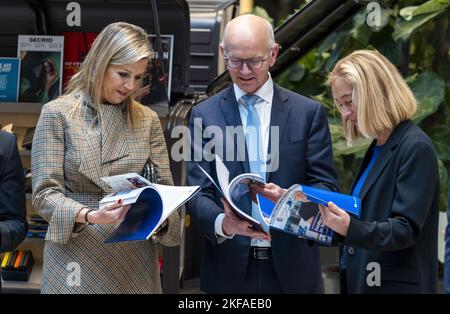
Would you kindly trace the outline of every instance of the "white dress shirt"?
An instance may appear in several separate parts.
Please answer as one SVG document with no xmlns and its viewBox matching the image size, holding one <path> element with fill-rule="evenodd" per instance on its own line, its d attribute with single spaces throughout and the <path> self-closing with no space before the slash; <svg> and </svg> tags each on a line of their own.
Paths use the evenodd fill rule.
<svg viewBox="0 0 450 314">
<path fill-rule="evenodd" d="M 273 90 L 273 81 L 269 72 L 269 78 L 254 94 L 260 97 L 254 106 L 259 116 L 261 125 L 261 135 L 262 147 L 264 152 L 263 156 L 264 160 L 267 160 L 269 140 L 271 112 L 274 88 Z M 233 84 L 234 91 L 239 108 L 239 112 L 243 128 L 246 129 L 247 117 L 248 113 L 247 104 L 242 100 L 242 96 L 248 94 L 242 90 L 235 84 Z M 226 236 L 223 232 L 222 225 L 225 214 L 221 213 L 217 217 L 215 221 L 215 230 L 218 243 L 223 243 L 226 239 L 230 239 L 234 236 Z M 253 239 L 251 241 L 251 246 L 255 246 L 266 247 L 271 246 L 270 241 Z"/>
</svg>

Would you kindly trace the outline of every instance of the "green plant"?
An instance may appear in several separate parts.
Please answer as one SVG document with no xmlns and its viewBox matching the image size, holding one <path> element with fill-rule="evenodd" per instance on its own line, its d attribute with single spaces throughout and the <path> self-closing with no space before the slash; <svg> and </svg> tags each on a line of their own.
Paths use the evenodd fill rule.
<svg viewBox="0 0 450 314">
<path fill-rule="evenodd" d="M 332 102 L 329 89 L 325 86 L 326 76 L 340 58 L 357 49 L 377 49 L 395 64 L 406 79 L 418 102 L 418 110 L 413 120 L 432 138 L 439 160 L 441 191 L 440 210 L 447 210 L 447 193 L 448 172 L 450 168 L 450 78 L 449 45 L 450 41 L 449 22 L 450 0 L 431 0 L 427 1 L 402 0 L 398 1 L 385 1 L 385 7 L 381 9 L 381 23 L 376 27 L 370 27 L 366 21 L 368 11 L 364 8 L 322 41 L 320 45 L 299 60 L 277 78 L 279 84 L 315 99 L 323 104 L 327 110 L 333 143 L 334 159 L 340 180 L 342 191 L 348 191 L 363 154 L 371 141 L 361 138 L 351 147 L 347 146 L 342 133 L 340 117 Z"/>
</svg>

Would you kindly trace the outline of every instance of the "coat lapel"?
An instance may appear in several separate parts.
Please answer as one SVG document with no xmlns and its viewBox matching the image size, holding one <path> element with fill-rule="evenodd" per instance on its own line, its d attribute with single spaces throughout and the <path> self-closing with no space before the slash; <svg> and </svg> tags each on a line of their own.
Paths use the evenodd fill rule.
<svg viewBox="0 0 450 314">
<path fill-rule="evenodd" d="M 82 122 L 80 126 L 84 129 L 84 141 L 79 170 L 80 174 L 81 173 L 105 191 L 111 190 L 100 178 L 105 176 L 109 176 L 110 163 L 121 158 L 128 156 L 129 151 L 125 135 L 126 129 L 125 125 L 126 121 L 122 115 L 122 107 L 110 105 L 102 105 L 98 110 L 88 103 L 83 105 L 83 110 L 87 113 L 82 116 Z"/>
<path fill-rule="evenodd" d="M 102 165 L 119 159 L 129 155 L 129 148 L 125 139 L 126 125 L 126 118 L 121 106 L 115 105 L 102 105 L 99 111 L 100 115 L 100 120 L 102 141 L 101 152 L 102 150 L 101 159 Z"/>
<path fill-rule="evenodd" d="M 272 105 L 270 125 L 269 138 L 268 153 L 273 160 L 279 159 L 279 146 L 280 142 L 283 137 L 284 130 L 287 124 L 287 120 L 289 116 L 289 106 L 287 106 L 288 96 L 281 88 L 274 84 L 274 92 L 273 96 Z M 275 149 L 272 149 L 272 144 L 271 140 L 272 136 L 272 127 L 279 127 L 278 147 L 275 147 Z M 266 181 L 270 183 L 270 179 L 273 172 L 269 172 L 266 176 Z"/>
<path fill-rule="evenodd" d="M 359 196 L 362 200 L 374 184 L 381 174 L 392 157 L 394 150 L 402 138 L 407 129 L 413 124 L 410 120 L 403 122 L 396 127 L 386 143 L 382 149 L 373 167 L 368 175 L 366 180 L 363 185 Z M 363 166 L 359 169 L 357 177 L 352 186 L 352 192 L 356 183 L 359 179 L 370 160 L 372 155 L 373 149 L 375 145 L 376 141 L 374 141 L 369 148 L 368 152 L 364 158 Z"/>
<path fill-rule="evenodd" d="M 235 96 L 233 87 L 230 87 L 227 92 L 224 93 L 220 101 L 219 106 L 226 122 L 225 126 L 227 127 L 230 126 L 235 128 L 238 127 L 242 127 L 242 123 L 239 112 L 238 104 Z M 246 145 L 244 152 L 238 150 L 237 142 L 233 139 L 233 151 L 235 152 L 233 157 L 236 162 L 226 162 L 225 156 L 223 159 L 225 161 L 231 175 L 244 172 L 245 173 L 250 172 L 247 150 Z M 233 136 L 232 134 L 228 134 L 225 129 L 226 134 L 225 139 Z M 224 149 L 225 149 L 224 153 L 226 157 L 227 148 L 225 144 Z M 244 136 L 243 133 L 238 136 Z"/>
</svg>

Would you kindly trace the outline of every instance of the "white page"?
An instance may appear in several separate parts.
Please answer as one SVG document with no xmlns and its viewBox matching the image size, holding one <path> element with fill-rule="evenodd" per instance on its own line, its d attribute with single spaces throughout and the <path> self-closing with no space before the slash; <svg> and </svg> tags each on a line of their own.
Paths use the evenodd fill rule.
<svg viewBox="0 0 450 314">
<path fill-rule="evenodd" d="M 121 191 L 125 190 L 134 189 L 146 186 L 150 186 L 153 184 L 147 180 L 143 177 L 135 173 L 129 173 L 125 174 L 107 177 L 103 177 L 100 179 L 111 187 L 113 191 Z"/>
<path fill-rule="evenodd" d="M 224 197 L 224 193 L 223 191 L 216 183 L 210 175 L 198 164 L 197 165 L 198 167 L 205 175 L 214 185 L 220 192 Z"/>
<path fill-rule="evenodd" d="M 105 204 L 110 202 L 114 202 L 120 199 L 123 199 L 123 205 L 126 205 L 131 204 L 136 202 L 137 198 L 145 187 L 144 188 L 134 189 L 130 189 L 122 191 L 115 192 L 107 195 L 101 200 L 100 199 L 99 205 L 101 206 Z"/>
<path fill-rule="evenodd" d="M 229 172 L 228 170 L 221 159 L 218 155 L 215 155 L 216 167 L 217 177 L 219 182 L 218 182 L 225 197 L 228 201 L 230 201 L 229 192 Z"/>
<path fill-rule="evenodd" d="M 218 155 L 215 155 L 216 167 L 217 176 L 219 181 L 219 183 L 224 193 L 224 196 L 232 207 L 242 216 L 251 221 L 252 221 L 257 224 L 260 224 L 260 222 L 249 215 L 243 211 L 238 208 L 232 200 L 229 194 L 229 172 L 225 165 L 221 159 Z"/>
<path fill-rule="evenodd" d="M 177 208 L 186 202 L 192 197 L 193 197 L 200 188 L 199 186 L 170 186 L 166 185 L 154 184 L 155 187 L 159 193 L 161 197 L 163 205 L 163 210 L 162 217 L 160 223 L 164 221 L 173 211 L 173 210 Z"/>
</svg>

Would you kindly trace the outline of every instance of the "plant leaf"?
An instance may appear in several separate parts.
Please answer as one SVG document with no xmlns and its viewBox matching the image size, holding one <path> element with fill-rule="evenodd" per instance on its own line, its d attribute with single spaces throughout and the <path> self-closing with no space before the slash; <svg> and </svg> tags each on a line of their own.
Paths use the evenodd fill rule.
<svg viewBox="0 0 450 314">
<path fill-rule="evenodd" d="M 429 129 L 427 133 L 430 137 L 436 150 L 439 159 L 443 161 L 450 161 L 450 125 L 438 125 L 440 126 L 435 126 Z"/>
<path fill-rule="evenodd" d="M 413 77 L 408 82 L 413 92 L 418 103 L 417 111 L 412 120 L 417 124 L 430 115 L 436 111 L 444 100 L 445 94 L 445 81 L 436 74 L 432 72 L 424 72 L 420 74 Z"/>
<path fill-rule="evenodd" d="M 410 21 L 403 21 L 396 23 L 394 32 L 392 35 L 395 41 L 396 40 L 405 40 L 409 38 L 412 32 L 423 25 L 427 22 L 432 19 L 436 16 L 442 12 L 435 12 L 433 13 L 427 14 L 423 14 L 418 16 L 414 16 Z"/>
</svg>

